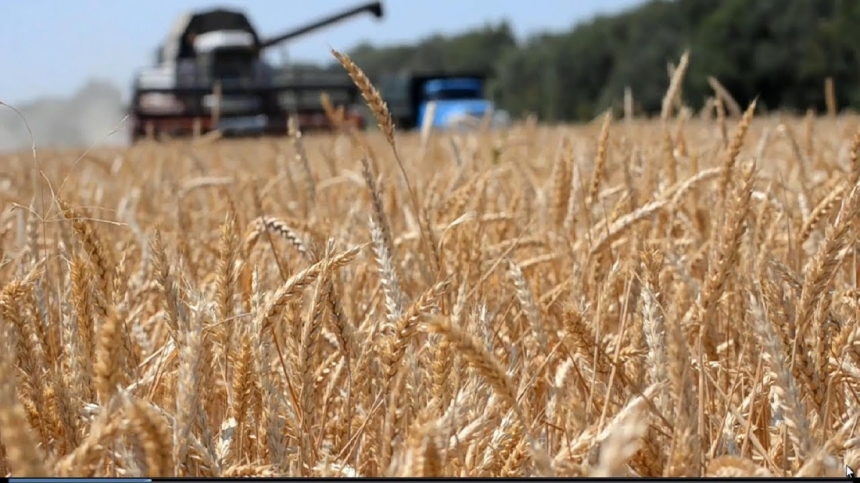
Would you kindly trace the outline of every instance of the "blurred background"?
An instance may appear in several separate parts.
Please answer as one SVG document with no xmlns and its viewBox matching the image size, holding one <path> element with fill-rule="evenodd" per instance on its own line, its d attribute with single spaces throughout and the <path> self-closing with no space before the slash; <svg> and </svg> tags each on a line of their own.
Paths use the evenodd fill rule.
<svg viewBox="0 0 860 483">
<path fill-rule="evenodd" d="M 487 88 L 495 103 L 516 118 L 531 112 L 547 123 L 589 120 L 610 106 L 621 110 L 625 88 L 631 89 L 638 114 L 658 113 L 669 79 L 666 66 L 690 48 L 690 65 L 684 82 L 684 102 L 698 109 L 713 92 L 707 77 L 714 76 L 742 106 L 758 95 L 760 111 L 825 109 L 824 79 L 831 76 L 840 109 L 860 104 L 860 37 L 854 33 L 860 14 L 860 3 L 855 0 L 523 0 L 386 0 L 383 20 L 361 17 L 313 32 L 265 54 L 273 62 L 306 71 L 341 69 L 330 56 L 329 46 L 348 53 L 372 77 L 397 69 L 477 69 L 492 72 Z M 4 3 L 0 45 L 0 100 L 22 111 L 41 146 L 81 146 L 97 142 L 124 143 L 124 129 L 104 140 L 123 118 L 135 72 L 154 63 L 155 50 L 182 12 L 219 6 L 243 9 L 261 34 L 275 34 L 353 5 L 356 0 L 284 1 L 211 1 L 130 2 L 32 0 Z M 0 107 L 0 150 L 27 148 L 32 143 L 21 119 L 8 107 Z"/>
</svg>

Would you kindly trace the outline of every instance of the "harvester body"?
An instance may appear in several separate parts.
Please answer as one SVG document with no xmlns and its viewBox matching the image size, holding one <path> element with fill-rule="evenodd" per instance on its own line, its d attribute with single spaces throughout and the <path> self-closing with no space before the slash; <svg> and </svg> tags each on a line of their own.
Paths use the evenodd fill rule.
<svg viewBox="0 0 860 483">
<path fill-rule="evenodd" d="M 276 68 L 264 60 L 263 53 L 268 48 L 347 18 L 368 12 L 379 18 L 383 15 L 380 2 L 370 2 L 268 39 L 262 39 L 243 11 L 220 8 L 193 12 L 180 17 L 156 54 L 156 65 L 138 72 L 134 80 L 131 112 L 132 138 L 138 139 L 149 134 L 165 133 L 176 137 L 218 129 L 225 134 L 281 134 L 286 132 L 288 116 L 295 115 L 302 130 L 332 129 L 319 98 L 323 92 L 327 93 L 334 104 L 344 105 L 347 115 L 345 121 L 361 126 L 362 116 L 351 108 L 358 100 L 358 90 L 343 71 L 327 72 L 304 72 L 287 68 Z"/>
</svg>

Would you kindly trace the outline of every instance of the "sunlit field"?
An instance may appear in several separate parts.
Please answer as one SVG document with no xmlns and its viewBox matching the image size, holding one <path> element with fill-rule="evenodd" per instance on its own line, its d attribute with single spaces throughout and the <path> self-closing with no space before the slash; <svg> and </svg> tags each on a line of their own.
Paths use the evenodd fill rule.
<svg viewBox="0 0 860 483">
<path fill-rule="evenodd" d="M 127 149 L 57 152 L 41 149 L 0 157 L 2 264 L 0 268 L 0 475 L 348 476 L 642 476 L 844 476 L 843 463 L 860 464 L 857 433 L 860 354 L 857 223 L 860 210 L 860 118 L 757 117 L 750 108 L 742 119 L 683 113 L 649 121 L 601 117 L 586 125 L 553 127 L 525 121 L 506 129 L 453 133 L 352 132 L 252 140 L 200 139 L 144 142 Z"/>
</svg>

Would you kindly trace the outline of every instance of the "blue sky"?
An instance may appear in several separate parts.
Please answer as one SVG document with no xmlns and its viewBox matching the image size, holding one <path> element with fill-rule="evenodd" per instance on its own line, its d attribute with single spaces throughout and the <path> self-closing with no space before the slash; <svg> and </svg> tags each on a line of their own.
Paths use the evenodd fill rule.
<svg viewBox="0 0 860 483">
<path fill-rule="evenodd" d="M 265 36 L 361 3 L 366 0 L 324 0 L 310 1 L 288 0 L 157 0 L 141 1 L 119 0 L 4 0 L 0 33 L 0 100 L 11 104 L 22 103 L 41 96 L 68 96 L 92 78 L 107 80 L 121 87 L 125 93 L 135 70 L 152 62 L 154 48 L 161 42 L 177 15 L 190 9 L 218 6 L 239 7 L 247 12 L 257 29 Z M 507 18 L 520 38 L 544 30 L 561 30 L 601 13 L 611 13 L 639 4 L 643 0 L 383 0 L 386 16 L 380 22 L 367 15 L 352 18 L 290 42 L 287 46 L 291 59 L 325 61 L 330 59 L 328 45 L 344 51 L 367 39 L 377 45 L 416 40 L 435 33 L 455 33 Z"/>
</svg>

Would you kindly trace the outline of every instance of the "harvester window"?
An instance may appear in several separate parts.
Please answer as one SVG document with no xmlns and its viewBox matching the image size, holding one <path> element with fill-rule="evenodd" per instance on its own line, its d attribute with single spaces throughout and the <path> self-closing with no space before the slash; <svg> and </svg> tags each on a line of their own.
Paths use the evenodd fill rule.
<svg viewBox="0 0 860 483">
<path fill-rule="evenodd" d="M 191 58 L 195 56 L 195 51 L 193 46 L 196 33 L 192 31 L 185 33 L 180 42 L 179 50 L 178 54 L 178 58 L 182 59 L 187 58 Z"/>
<path fill-rule="evenodd" d="M 211 54 L 211 74 L 213 78 L 224 80 L 230 82 L 239 81 L 253 75 L 253 66 L 254 58 L 251 52 L 244 49 L 222 49 Z"/>
</svg>

